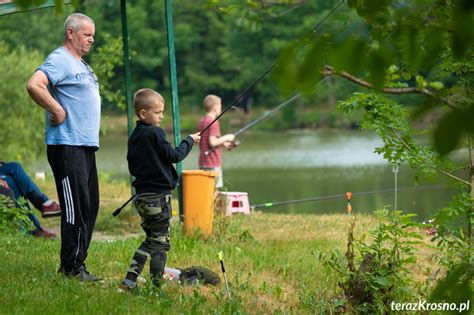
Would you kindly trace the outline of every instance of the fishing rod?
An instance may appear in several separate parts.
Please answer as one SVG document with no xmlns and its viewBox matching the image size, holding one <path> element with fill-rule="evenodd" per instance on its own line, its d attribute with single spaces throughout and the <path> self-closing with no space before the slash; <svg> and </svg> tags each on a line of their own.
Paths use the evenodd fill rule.
<svg viewBox="0 0 474 315">
<path fill-rule="evenodd" d="M 300 97 L 302 95 L 299 93 L 297 94 L 296 94 L 292 97 L 279 105 L 275 108 L 269 111 L 266 111 L 264 114 L 245 125 L 241 128 L 235 132 L 233 133 L 236 137 L 252 127 L 271 115 L 276 111 L 289 104 L 293 101 Z M 217 149 L 218 147 L 219 146 L 215 146 L 210 149 L 205 151 L 204 153 L 206 156 Z M 237 140 L 235 140 L 232 142 L 234 146 L 237 146 L 241 143 Z"/>
<path fill-rule="evenodd" d="M 295 100 L 301 97 L 302 93 L 297 93 L 290 98 L 279 105 L 273 109 L 268 111 L 265 111 L 263 114 L 247 124 L 235 132 L 233 133 L 236 137 L 262 121 L 273 114 L 275 112 L 279 110 L 287 105 L 291 103 Z M 206 156 L 217 149 L 217 146 L 216 146 L 204 152 Z M 232 141 L 234 147 L 239 145 L 241 143 L 237 140 Z M 330 77 L 326 77 L 321 80 L 314 86 L 316 86 L 325 81 Z"/>
<path fill-rule="evenodd" d="M 232 103 L 228 106 L 210 123 L 200 132 L 200 136 L 201 135 L 210 127 L 223 115 L 231 108 L 232 108 L 235 103 L 242 97 L 248 93 L 253 87 L 278 65 L 279 64 L 275 63 L 272 65 L 263 73 L 249 86 L 241 93 L 236 97 Z"/>
<path fill-rule="evenodd" d="M 231 108 L 233 107 L 236 102 L 244 96 L 260 81 L 270 72 L 275 68 L 278 67 L 278 61 L 276 61 L 265 71 L 249 86 L 233 100 L 231 104 L 226 107 L 220 114 L 203 129 L 200 133 L 201 135 L 209 128 L 223 115 Z M 293 45 L 294 47 L 298 45 L 321 26 L 332 14 L 334 14 L 345 1 L 343 0 L 337 5 L 322 19 L 309 31 Z"/>
<path fill-rule="evenodd" d="M 273 109 L 271 110 L 266 111 L 260 116 L 256 118 L 232 134 L 236 137 L 259 123 L 266 118 L 270 116 L 275 112 L 279 110 L 292 102 L 297 99 L 301 97 L 301 93 L 297 93 Z M 216 146 L 204 152 L 204 155 L 208 155 L 216 150 L 217 150 L 217 146 Z M 328 79 L 330 77 L 325 77 L 317 83 L 316 83 L 315 87 L 317 86 Z M 232 143 L 234 147 L 238 146 L 241 142 L 238 140 L 233 140 Z"/>
<path fill-rule="evenodd" d="M 301 199 L 282 201 L 271 202 L 259 204 L 251 205 L 250 207 L 252 210 L 256 208 L 269 208 L 275 206 L 304 203 L 309 202 L 325 200 L 342 199 L 347 197 L 347 194 L 336 194 L 338 195 L 321 196 L 317 197 L 313 197 Z M 425 189 L 440 188 L 445 186 L 443 185 L 425 185 L 423 186 L 413 186 L 409 187 L 399 188 L 398 191 L 403 191 L 415 189 Z M 361 195 L 380 194 L 391 193 L 395 191 L 392 189 L 386 189 L 384 190 L 372 191 L 364 192 L 360 192 L 352 193 L 352 196 Z"/>
<path fill-rule="evenodd" d="M 115 210 L 114 211 L 112 214 L 114 217 L 118 215 L 127 204 L 133 200 L 136 196 L 136 194 L 133 194 L 130 198 L 130 199 L 126 201 L 123 205 Z"/>
</svg>

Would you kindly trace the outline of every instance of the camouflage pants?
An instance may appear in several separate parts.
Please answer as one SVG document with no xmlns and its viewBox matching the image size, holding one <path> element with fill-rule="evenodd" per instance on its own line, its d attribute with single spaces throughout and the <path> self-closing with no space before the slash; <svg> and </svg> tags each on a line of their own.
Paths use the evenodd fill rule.
<svg viewBox="0 0 474 315">
<path fill-rule="evenodd" d="M 164 271 L 167 257 L 167 252 L 170 248 L 170 234 L 171 210 L 171 195 L 158 194 L 154 193 L 144 193 L 137 196 L 134 201 L 134 204 L 141 217 L 141 225 L 146 234 L 146 238 L 138 248 L 134 255 L 125 280 L 131 288 L 136 284 L 136 280 L 142 271 L 148 257 L 150 257 L 150 272 L 154 283 L 159 285 Z"/>
</svg>

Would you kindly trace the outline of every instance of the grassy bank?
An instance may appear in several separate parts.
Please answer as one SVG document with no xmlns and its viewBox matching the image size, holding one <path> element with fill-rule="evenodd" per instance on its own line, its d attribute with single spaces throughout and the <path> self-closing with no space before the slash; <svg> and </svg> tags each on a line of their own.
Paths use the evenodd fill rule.
<svg viewBox="0 0 474 315">
<path fill-rule="evenodd" d="M 208 268 L 221 275 L 217 252 L 223 249 L 227 273 L 231 289 L 231 299 L 228 300 L 224 285 L 213 287 L 198 286 L 184 287 L 170 283 L 160 291 L 155 290 L 145 283 L 137 294 L 118 293 L 117 288 L 128 267 L 132 255 L 142 239 L 138 216 L 132 216 L 128 208 L 117 218 L 112 217 L 113 210 L 127 200 L 130 192 L 126 182 L 115 182 L 101 178 L 101 208 L 97 224 L 97 232 L 89 250 L 88 269 L 102 279 L 98 284 L 85 284 L 64 278 L 56 273 L 59 257 L 60 240 L 45 240 L 22 236 L 0 236 L 0 248 L 4 257 L 0 270 L 0 313 L 17 314 L 31 314 L 41 312 L 50 314 L 78 313 L 137 314 L 218 313 L 295 313 L 299 314 L 329 312 L 340 294 L 335 275 L 327 270 L 317 261 L 314 251 L 329 253 L 337 248 L 344 254 L 347 242 L 347 229 L 354 216 L 358 219 L 354 235 L 361 236 L 377 224 L 375 217 L 362 215 L 286 215 L 255 213 L 246 216 L 218 217 L 215 222 L 215 232 L 213 237 L 194 236 L 188 237 L 184 236 L 182 225 L 174 221 L 172 227 L 172 247 L 169 253 L 168 266 L 182 268 L 196 265 Z M 413 273 L 422 284 L 431 270 L 428 250 L 420 247 L 417 264 Z M 50 196 L 55 196 L 51 177 L 39 184 Z M 42 220 L 48 227 L 58 231 L 59 219 Z M 147 266 L 144 273 L 145 279 L 149 277 Z"/>
</svg>

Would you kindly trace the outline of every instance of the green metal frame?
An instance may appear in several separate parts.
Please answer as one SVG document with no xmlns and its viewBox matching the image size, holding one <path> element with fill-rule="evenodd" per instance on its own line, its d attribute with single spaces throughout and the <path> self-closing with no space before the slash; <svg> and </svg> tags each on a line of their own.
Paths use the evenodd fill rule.
<svg viewBox="0 0 474 315">
<path fill-rule="evenodd" d="M 30 8 L 26 9 L 24 9 L 20 7 L 14 2 L 4 3 L 0 4 L 0 16 L 5 15 L 23 12 L 26 11 L 41 9 L 47 8 L 56 6 L 55 5 L 55 1 L 53 0 L 43 0 L 45 3 L 41 5 L 35 5 Z M 71 4 L 71 0 L 65 0 L 63 4 Z"/>
<path fill-rule="evenodd" d="M 175 54 L 173 23 L 173 0 L 165 0 L 166 10 L 166 22 L 167 30 L 168 50 L 170 74 L 171 86 L 172 100 L 173 122 L 175 146 L 178 146 L 181 141 L 180 136 L 179 111 L 176 65 Z M 180 222 L 183 222 L 183 207 L 182 184 L 182 162 L 177 162 L 177 172 L 179 177 L 177 191 L 178 191 L 179 213 Z"/>
<path fill-rule="evenodd" d="M 133 126 L 133 111 L 131 103 L 132 102 L 131 89 L 131 72 L 129 52 L 128 36 L 128 32 L 126 6 L 126 0 L 121 0 L 121 15 L 122 29 L 123 49 L 124 55 L 125 77 L 125 96 L 128 120 L 127 118 L 128 135 L 132 134 Z"/>
<path fill-rule="evenodd" d="M 120 0 L 121 12 L 122 35 L 123 47 L 124 58 L 125 76 L 125 97 L 127 113 L 127 133 L 129 137 L 133 130 L 134 111 L 132 107 L 131 84 L 131 71 L 129 51 L 128 36 L 128 28 L 126 8 L 126 0 Z M 132 185 L 130 185 L 132 197 L 135 194 L 135 190 Z M 132 213 L 136 214 L 137 212 L 132 202 Z M 135 177 L 130 176 L 130 184 L 132 183 Z"/>
</svg>

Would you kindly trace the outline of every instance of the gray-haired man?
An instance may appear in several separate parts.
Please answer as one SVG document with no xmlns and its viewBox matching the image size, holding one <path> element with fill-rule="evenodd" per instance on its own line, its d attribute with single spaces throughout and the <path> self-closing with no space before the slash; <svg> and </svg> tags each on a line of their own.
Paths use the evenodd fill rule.
<svg viewBox="0 0 474 315">
<path fill-rule="evenodd" d="M 75 13 L 68 16 L 64 25 L 64 45 L 53 51 L 28 81 L 27 89 L 33 100 L 47 110 L 46 129 L 46 139 L 48 160 L 53 171 L 60 203 L 63 210 L 61 221 L 61 263 L 59 271 L 68 276 L 76 276 L 82 281 L 97 281 L 96 277 L 90 274 L 84 266 L 99 207 L 99 193 L 95 154 L 99 147 L 100 105 L 99 87 L 95 74 L 82 58 L 89 50 L 94 41 L 95 25 L 92 19 L 82 13 Z"/>
</svg>

